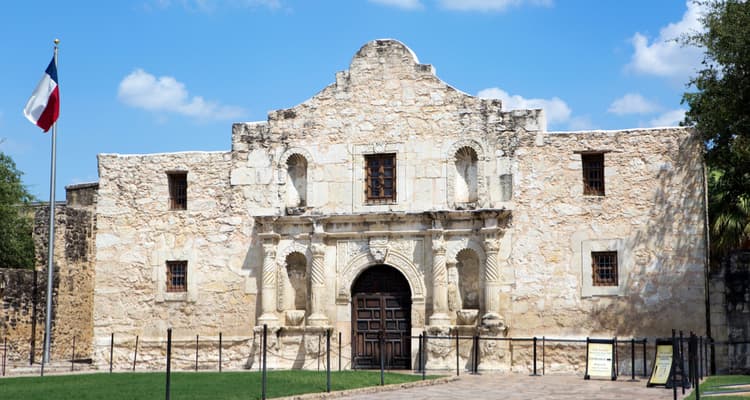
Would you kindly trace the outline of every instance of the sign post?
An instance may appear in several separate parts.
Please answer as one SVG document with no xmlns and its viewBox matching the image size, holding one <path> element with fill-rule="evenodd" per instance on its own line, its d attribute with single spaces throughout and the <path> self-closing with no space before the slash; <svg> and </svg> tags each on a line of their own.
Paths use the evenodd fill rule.
<svg viewBox="0 0 750 400">
<path fill-rule="evenodd" d="M 617 379 L 617 372 L 615 366 L 615 339 L 593 339 L 587 338 L 586 365 L 586 371 L 584 377 L 587 380 L 593 377 L 608 378 L 614 381 Z"/>
<path fill-rule="evenodd" d="M 662 386 L 668 387 L 671 383 L 671 371 L 673 363 L 673 344 L 671 340 L 667 339 L 656 339 L 656 352 L 652 372 L 650 377 L 647 383 L 647 387 Z"/>
</svg>

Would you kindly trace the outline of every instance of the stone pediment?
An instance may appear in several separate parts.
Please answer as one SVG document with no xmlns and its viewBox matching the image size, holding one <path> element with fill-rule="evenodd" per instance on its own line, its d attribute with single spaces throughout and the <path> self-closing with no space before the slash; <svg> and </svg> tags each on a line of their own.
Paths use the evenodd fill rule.
<svg viewBox="0 0 750 400">
<path fill-rule="evenodd" d="M 500 99 L 480 99 L 457 90 L 438 78 L 432 65 L 420 63 L 414 52 L 401 42 L 391 39 L 379 39 L 367 43 L 359 49 L 352 59 L 348 70 L 337 72 L 335 82 L 328 86 L 308 100 L 294 107 L 272 111 L 267 117 L 271 135 L 278 134 L 291 137 L 303 131 L 318 137 L 322 135 L 341 135 L 342 142 L 359 142 L 370 139 L 375 135 L 384 135 L 392 138 L 407 135 L 421 134 L 428 135 L 446 128 L 435 121 L 452 119 L 468 113 L 475 114 L 480 125 L 486 119 L 504 128 Z M 487 129 L 475 124 L 473 129 L 480 133 Z"/>
</svg>

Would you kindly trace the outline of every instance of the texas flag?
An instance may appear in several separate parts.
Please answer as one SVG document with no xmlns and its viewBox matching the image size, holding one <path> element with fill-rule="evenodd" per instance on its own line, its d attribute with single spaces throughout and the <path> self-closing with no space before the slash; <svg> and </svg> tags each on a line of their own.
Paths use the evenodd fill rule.
<svg viewBox="0 0 750 400">
<path fill-rule="evenodd" d="M 24 109 L 24 114 L 28 120 L 35 124 L 47 132 L 58 118 L 59 112 L 59 95 L 57 71 L 54 56 L 41 80 L 28 101 Z"/>
</svg>

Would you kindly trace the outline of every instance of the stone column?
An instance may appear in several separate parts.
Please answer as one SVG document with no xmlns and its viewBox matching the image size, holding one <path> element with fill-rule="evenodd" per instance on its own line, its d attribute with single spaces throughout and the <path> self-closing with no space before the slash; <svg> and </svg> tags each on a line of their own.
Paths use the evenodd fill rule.
<svg viewBox="0 0 750 400">
<path fill-rule="evenodd" d="M 433 313 L 429 320 L 430 325 L 435 326 L 446 326 L 450 325 L 450 319 L 447 314 L 448 310 L 447 285 L 446 252 L 446 247 L 442 232 L 433 233 L 432 243 L 433 257 Z"/>
<path fill-rule="evenodd" d="M 486 257 L 484 295 L 484 314 L 482 318 L 483 325 L 490 322 L 488 321 L 500 320 L 499 309 L 499 293 L 501 285 L 498 262 L 498 252 L 500 244 L 496 234 L 487 234 L 484 239 L 484 249 Z"/>
<path fill-rule="evenodd" d="M 329 326 L 329 321 L 325 314 L 325 294 L 326 290 L 325 281 L 325 257 L 326 247 L 323 242 L 322 237 L 314 236 L 313 241 L 311 245 L 312 261 L 310 276 L 311 291 L 310 295 L 311 313 L 307 320 L 309 326 Z"/>
<path fill-rule="evenodd" d="M 261 298 L 261 306 L 262 314 L 259 318 L 259 325 L 266 324 L 270 326 L 277 326 L 279 321 L 276 314 L 277 304 L 277 285 L 278 267 L 276 261 L 276 244 L 274 239 L 264 239 L 263 244 L 263 250 L 264 254 L 263 259 L 262 277 Z"/>
</svg>

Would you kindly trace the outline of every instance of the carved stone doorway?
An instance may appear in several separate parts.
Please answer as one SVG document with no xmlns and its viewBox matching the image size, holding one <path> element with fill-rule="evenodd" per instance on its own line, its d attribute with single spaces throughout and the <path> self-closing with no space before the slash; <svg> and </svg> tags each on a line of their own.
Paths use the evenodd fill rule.
<svg viewBox="0 0 750 400">
<path fill-rule="evenodd" d="M 380 368 L 381 358 L 387 369 L 409 369 L 411 362 L 411 320 L 411 290 L 405 277 L 395 268 L 382 264 L 370 267 L 359 276 L 352 285 L 352 314 L 354 322 L 352 328 L 352 366 L 356 369 Z"/>
</svg>

